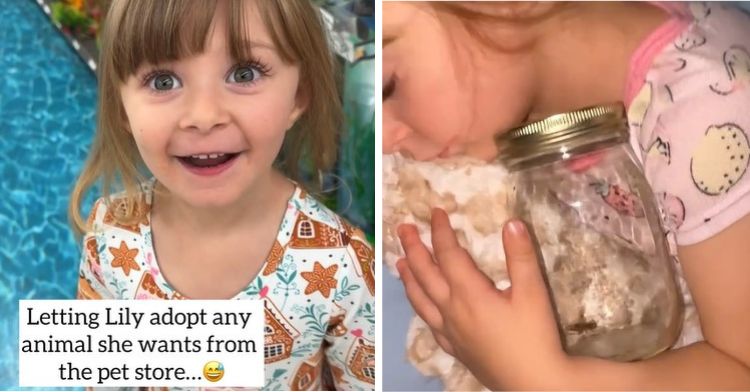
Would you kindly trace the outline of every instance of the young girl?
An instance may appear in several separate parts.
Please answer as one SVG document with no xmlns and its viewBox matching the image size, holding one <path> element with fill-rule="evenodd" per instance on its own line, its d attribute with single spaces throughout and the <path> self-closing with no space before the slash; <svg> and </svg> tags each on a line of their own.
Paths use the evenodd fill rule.
<svg viewBox="0 0 750 392">
<path fill-rule="evenodd" d="M 514 219 L 504 226 L 503 237 L 512 289 L 498 291 L 460 246 L 444 212 L 432 211 L 432 255 L 411 225 L 402 225 L 399 234 L 407 256 L 398 265 L 407 295 L 419 316 L 430 326 L 440 346 L 460 360 L 490 389 L 750 389 L 750 261 L 750 215 L 750 181 L 747 177 L 750 123 L 750 16 L 723 4 L 590 3 L 437 4 L 384 3 L 384 103 L 384 152 L 398 152 L 423 160 L 460 154 L 489 159 L 496 155 L 492 136 L 524 122 L 575 109 L 613 101 L 626 102 L 633 146 L 666 215 L 665 223 L 700 319 L 701 337 L 680 340 L 682 346 L 643 361 L 628 363 L 569 356 L 563 351 L 545 285 L 524 224 Z"/>
<path fill-rule="evenodd" d="M 335 145 L 340 109 L 332 56 L 316 9 L 308 1 L 213 1 L 199 2 L 131 0 L 112 2 L 101 41 L 99 123 L 91 154 L 71 196 L 70 211 L 75 229 L 84 234 L 78 298 L 91 299 L 262 299 L 265 313 L 265 389 L 320 389 L 323 370 L 327 366 L 337 389 L 374 389 L 374 281 L 373 252 L 363 233 L 320 204 L 300 185 L 298 173 L 301 162 L 310 162 L 315 174 L 328 168 L 336 156 Z M 86 223 L 82 221 L 79 206 L 87 191 L 97 182 L 105 195 L 96 202 Z M 112 195 L 113 186 L 125 189 Z"/>
</svg>

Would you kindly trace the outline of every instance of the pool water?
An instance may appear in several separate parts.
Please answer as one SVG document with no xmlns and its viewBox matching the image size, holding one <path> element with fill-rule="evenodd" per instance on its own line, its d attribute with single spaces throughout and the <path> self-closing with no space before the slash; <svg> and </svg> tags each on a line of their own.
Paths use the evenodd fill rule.
<svg viewBox="0 0 750 392">
<path fill-rule="evenodd" d="M 4 75 L 0 79 L 0 176 L 2 194 L 0 201 L 0 343 L 0 389 L 17 388 L 18 299 L 61 299 L 74 297 L 77 283 L 76 277 L 79 251 L 68 226 L 66 212 L 69 193 L 75 177 L 82 166 L 94 131 L 96 91 L 96 80 L 93 74 L 49 21 L 39 6 L 33 0 L 4 0 L 0 9 L 0 68 Z"/>
</svg>

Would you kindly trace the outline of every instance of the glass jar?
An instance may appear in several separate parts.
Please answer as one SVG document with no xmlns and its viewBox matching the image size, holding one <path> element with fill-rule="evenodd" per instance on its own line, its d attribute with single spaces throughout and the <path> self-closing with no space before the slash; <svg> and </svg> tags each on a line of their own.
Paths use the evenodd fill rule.
<svg viewBox="0 0 750 392">
<path fill-rule="evenodd" d="M 499 160 L 510 170 L 513 189 L 509 198 L 509 207 L 512 214 L 525 221 L 533 234 L 557 316 L 558 324 L 566 351 L 571 354 L 593 356 L 622 361 L 638 360 L 650 357 L 669 348 L 678 337 L 682 322 L 683 304 L 665 237 L 660 225 L 660 212 L 640 165 L 629 143 L 629 134 L 623 105 L 617 104 L 587 108 L 554 116 L 516 128 L 497 137 Z"/>
</svg>

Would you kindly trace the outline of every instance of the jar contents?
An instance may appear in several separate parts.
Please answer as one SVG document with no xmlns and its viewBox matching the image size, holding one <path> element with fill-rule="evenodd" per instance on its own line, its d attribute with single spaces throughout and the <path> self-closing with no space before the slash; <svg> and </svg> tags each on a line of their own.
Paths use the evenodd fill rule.
<svg viewBox="0 0 750 392">
<path fill-rule="evenodd" d="M 534 236 L 556 312 L 565 347 L 569 353 L 626 361 L 647 358 L 669 348 L 680 333 L 683 308 L 664 234 L 659 225 L 659 213 L 654 196 L 628 144 L 621 110 L 617 106 L 598 111 L 584 110 L 556 122 L 526 129 L 513 135 L 516 146 L 506 141 L 505 149 L 524 148 L 524 155 L 510 153 L 510 168 L 515 186 L 510 205 L 514 214 L 527 222 Z M 534 149 L 528 138 L 537 137 L 540 148 Z M 518 140 L 528 139 L 521 145 Z"/>
</svg>

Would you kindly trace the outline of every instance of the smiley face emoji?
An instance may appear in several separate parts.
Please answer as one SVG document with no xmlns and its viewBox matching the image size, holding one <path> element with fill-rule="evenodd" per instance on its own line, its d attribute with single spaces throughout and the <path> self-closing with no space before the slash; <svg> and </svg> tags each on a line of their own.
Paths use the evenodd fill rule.
<svg viewBox="0 0 750 392">
<path fill-rule="evenodd" d="M 204 365 L 203 372 L 204 377 L 209 381 L 213 382 L 217 382 L 223 377 L 224 373 L 224 367 L 222 363 L 217 361 L 209 361 Z"/>
</svg>

